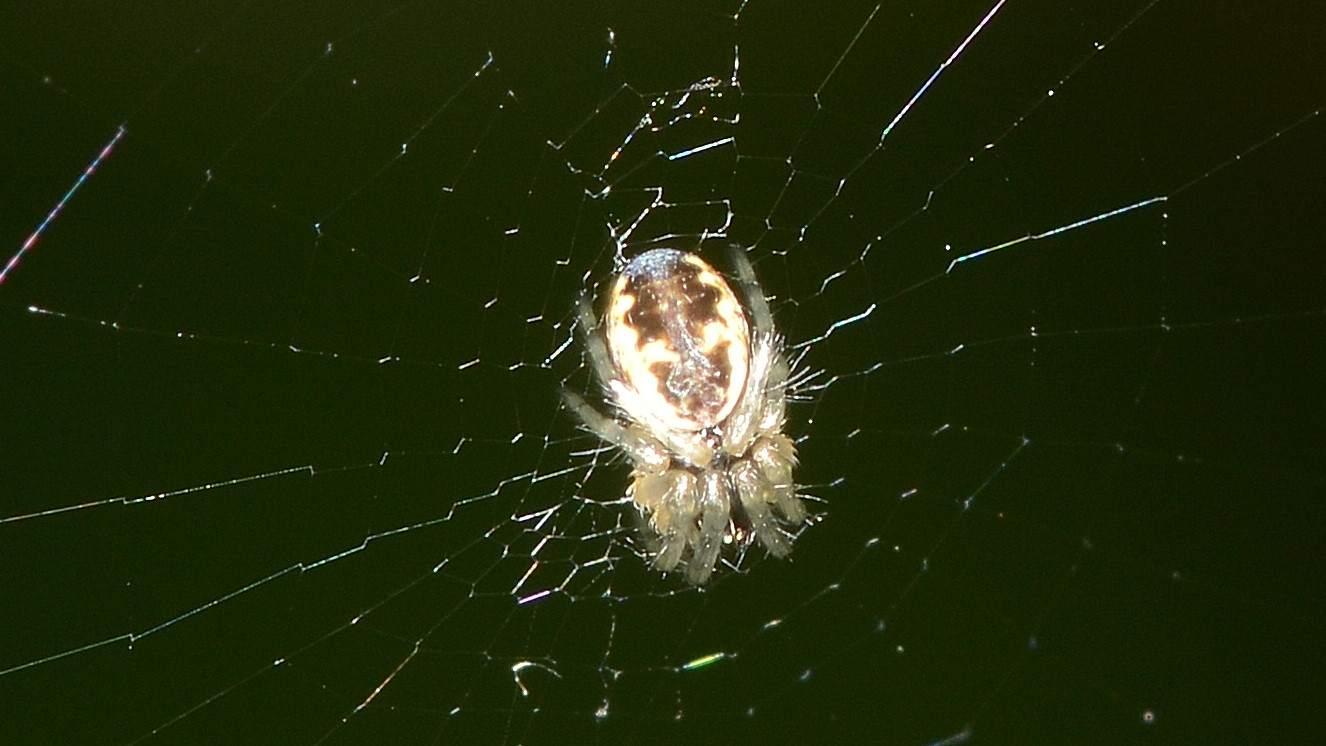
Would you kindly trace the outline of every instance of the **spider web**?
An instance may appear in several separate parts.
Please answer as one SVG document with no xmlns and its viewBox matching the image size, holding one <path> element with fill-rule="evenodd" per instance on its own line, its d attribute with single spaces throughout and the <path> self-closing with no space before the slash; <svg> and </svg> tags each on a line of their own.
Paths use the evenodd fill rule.
<svg viewBox="0 0 1326 746">
<path fill-rule="evenodd" d="M 847 4 L 816 11 L 764 2 L 641 10 L 473 8 L 418 3 L 300 9 L 190 4 L 141 16 L 72 9 L 6 19 L 5 245 L 15 252 L 0 285 L 5 355 L 0 536 L 6 607 L 0 673 L 6 734 L 17 742 L 542 742 L 840 738 L 888 743 L 1285 740 L 1305 734 L 1326 660 L 1322 636 L 1322 331 L 1322 17 L 1300 5 L 1192 9 L 1137 1 L 1073 9 L 1058 3 Z M 782 331 L 816 377 L 789 412 L 813 519 L 786 562 L 749 553 L 701 592 L 647 568 L 623 494 L 628 469 L 559 407 L 559 385 L 593 391 L 572 330 L 575 298 L 601 288 L 623 257 L 658 244 L 698 251 L 720 266 L 731 243 L 748 248 Z"/>
</svg>

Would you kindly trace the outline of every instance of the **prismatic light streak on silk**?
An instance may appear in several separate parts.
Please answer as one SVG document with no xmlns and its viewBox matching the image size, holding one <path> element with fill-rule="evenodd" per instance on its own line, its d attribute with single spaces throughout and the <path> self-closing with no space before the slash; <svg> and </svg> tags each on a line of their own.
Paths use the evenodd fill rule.
<svg viewBox="0 0 1326 746">
<path fill-rule="evenodd" d="M 42 234 L 60 214 L 75 194 L 100 165 L 110 154 L 127 132 L 122 124 L 113 136 L 84 170 L 55 206 L 51 209 L 35 230 L 27 237 L 17 252 L 11 257 L 0 271 L 0 285 L 4 282 L 19 264 L 23 257 L 37 242 Z"/>
</svg>

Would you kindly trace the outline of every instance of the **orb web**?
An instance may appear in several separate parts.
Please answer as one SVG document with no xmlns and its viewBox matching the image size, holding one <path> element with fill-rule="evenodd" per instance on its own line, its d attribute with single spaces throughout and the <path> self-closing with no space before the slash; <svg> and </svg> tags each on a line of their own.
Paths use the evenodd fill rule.
<svg viewBox="0 0 1326 746">
<path fill-rule="evenodd" d="M 5 146 L 8 262 L 0 286 L 7 352 L 1 533 L 9 602 L 0 680 L 20 740 L 339 742 L 665 740 L 742 730 L 786 739 L 840 735 L 902 743 L 1184 740 L 1296 735 L 1311 700 L 1294 682 L 1321 675 L 1320 535 L 1320 273 L 1305 249 L 1321 235 L 1321 18 L 1277 7 L 1226 16 L 1143 2 L 1078 9 L 996 2 L 932 9 L 854 3 L 811 16 L 774 2 L 611 16 L 559 8 L 481 15 L 431 2 L 290 12 L 239 6 L 152 17 L 146 41 L 129 53 L 116 41 L 137 23 L 131 17 L 20 19 L 3 68 L 25 112 Z M 746 247 L 805 379 L 788 414 L 814 519 L 788 561 L 735 556 L 704 591 L 650 570 L 624 490 L 629 470 L 561 409 L 557 388 L 592 386 L 572 330 L 576 298 L 600 291 L 624 259 L 658 245 L 697 251 L 720 267 L 729 244 Z"/>
</svg>

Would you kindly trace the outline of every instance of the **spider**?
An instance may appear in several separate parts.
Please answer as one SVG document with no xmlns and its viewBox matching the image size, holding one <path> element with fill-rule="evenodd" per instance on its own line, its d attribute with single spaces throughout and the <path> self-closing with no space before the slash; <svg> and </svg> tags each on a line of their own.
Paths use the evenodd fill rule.
<svg viewBox="0 0 1326 746">
<path fill-rule="evenodd" d="M 605 416 L 576 394 L 563 388 L 563 400 L 589 431 L 624 453 L 633 468 L 626 494 L 640 514 L 643 534 L 655 569 L 667 573 L 684 564 L 686 581 L 697 586 L 708 582 L 724 544 L 744 549 L 757 541 L 775 558 L 789 555 L 795 530 L 807 521 L 807 511 L 797 493 L 792 473 L 798 462 L 795 444 L 783 431 L 790 371 L 766 298 L 743 251 L 734 245 L 732 255 L 746 307 L 719 273 L 695 254 L 668 248 L 648 250 L 629 261 L 612 282 L 601 326 L 588 297 L 579 299 L 576 318 L 590 363 L 613 413 Z"/>
</svg>

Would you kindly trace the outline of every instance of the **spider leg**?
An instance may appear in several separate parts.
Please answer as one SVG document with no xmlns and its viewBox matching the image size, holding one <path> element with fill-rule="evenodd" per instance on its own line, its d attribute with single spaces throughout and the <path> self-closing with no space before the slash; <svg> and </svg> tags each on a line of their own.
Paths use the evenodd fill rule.
<svg viewBox="0 0 1326 746">
<path fill-rule="evenodd" d="M 728 492 L 722 473 L 715 471 L 708 471 L 703 475 L 700 487 L 700 505 L 701 511 L 698 540 L 687 566 L 686 579 L 694 585 L 701 585 L 706 582 L 713 570 L 723 545 L 723 540 L 731 511 L 728 501 Z"/>
<path fill-rule="evenodd" d="M 758 334 L 769 335 L 775 334 L 771 310 L 744 249 L 733 243 L 730 250 L 738 282 L 741 286 L 743 295 L 751 317 L 751 322 Z"/>
</svg>

